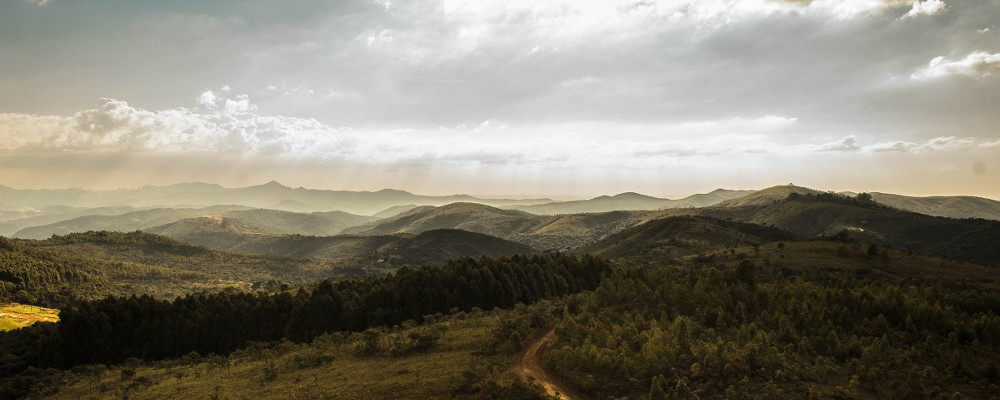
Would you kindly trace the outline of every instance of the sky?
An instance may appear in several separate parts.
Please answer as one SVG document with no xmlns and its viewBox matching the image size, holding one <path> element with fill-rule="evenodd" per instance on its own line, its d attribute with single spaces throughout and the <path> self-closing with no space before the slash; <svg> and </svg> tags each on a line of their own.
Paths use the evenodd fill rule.
<svg viewBox="0 0 1000 400">
<path fill-rule="evenodd" d="M 989 0 L 708 0 L 688 1 L 310 0 L 8 0 L 0 2 L 0 184 L 18 188 L 123 188 L 200 181 L 236 187 L 276 180 L 290 186 L 352 190 L 402 189 L 418 193 L 579 198 L 630 191 L 674 198 L 720 188 L 753 189 L 788 183 L 824 190 L 877 191 L 916 195 L 976 195 L 1000 200 L 1000 2 Z"/>
</svg>

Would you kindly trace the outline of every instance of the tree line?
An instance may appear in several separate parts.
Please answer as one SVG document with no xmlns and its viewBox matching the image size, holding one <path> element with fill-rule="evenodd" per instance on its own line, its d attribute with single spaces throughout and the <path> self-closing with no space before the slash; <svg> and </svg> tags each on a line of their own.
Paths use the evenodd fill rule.
<svg viewBox="0 0 1000 400">
<path fill-rule="evenodd" d="M 612 268 L 607 261 L 591 256 L 553 254 L 503 258 L 459 259 L 438 267 L 403 268 L 389 276 L 337 282 L 324 281 L 312 288 L 276 293 L 230 291 L 181 297 L 171 301 L 159 300 L 149 296 L 113 297 L 87 302 L 62 310 L 60 323 L 42 324 L 0 335 L 5 376 L 30 366 L 64 368 L 82 364 L 117 363 L 132 357 L 150 360 L 177 357 L 194 351 L 201 354 L 227 354 L 252 342 L 286 339 L 306 343 L 322 333 L 338 331 L 359 331 L 376 326 L 391 326 L 409 320 L 420 322 L 425 315 L 459 310 L 509 308 L 519 303 L 529 304 L 541 299 L 593 289 Z"/>
</svg>

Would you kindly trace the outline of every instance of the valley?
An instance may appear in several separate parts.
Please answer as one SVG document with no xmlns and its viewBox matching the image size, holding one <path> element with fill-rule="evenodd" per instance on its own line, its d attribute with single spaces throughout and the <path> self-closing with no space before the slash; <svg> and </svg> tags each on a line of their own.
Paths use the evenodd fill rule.
<svg viewBox="0 0 1000 400">
<path fill-rule="evenodd" d="M 958 394 L 978 399 L 996 386 L 1000 329 L 1000 221 L 988 218 L 989 200 L 964 198 L 945 200 L 830 193 L 790 185 L 754 191 L 718 191 L 674 201 L 630 194 L 577 201 L 526 204 L 510 201 L 417 204 L 410 195 L 355 214 L 341 209 L 265 209 L 246 205 L 163 208 L 141 203 L 87 209 L 79 204 L 109 195 L 79 193 L 74 205 L 31 213 L 9 213 L 2 223 L 16 234 L 0 239 L 0 300 L 14 311 L 40 306 L 37 313 L 10 312 L 0 336 L 2 398 L 135 398 L 190 397 L 239 398 L 255 393 L 268 397 L 392 398 L 543 399 L 558 392 L 566 398 L 742 398 L 740 392 L 789 400 L 807 392 L 819 397 L 874 398 L 897 392 L 924 399 Z M 268 197 L 274 204 L 302 208 L 303 194 L 288 198 Z M 289 188 L 271 184 L 241 193 L 285 192 Z M 217 188 L 194 186 L 227 201 L 233 199 Z"/>
</svg>

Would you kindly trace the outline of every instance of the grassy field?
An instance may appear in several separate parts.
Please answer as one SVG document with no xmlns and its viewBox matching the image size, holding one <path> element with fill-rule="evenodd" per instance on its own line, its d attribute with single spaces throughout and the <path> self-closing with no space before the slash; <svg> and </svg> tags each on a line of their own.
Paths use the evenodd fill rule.
<svg viewBox="0 0 1000 400">
<path fill-rule="evenodd" d="M 102 366 L 82 366 L 66 372 L 53 372 L 45 384 L 36 388 L 28 398 L 67 399 L 164 399 L 168 398 L 211 399 L 273 398 L 292 399 L 421 399 L 472 398 L 466 393 L 470 387 L 488 382 L 503 387 L 519 382 L 516 368 L 519 358 L 514 352 L 494 352 L 494 331 L 506 320 L 512 318 L 514 311 L 458 313 L 428 324 L 349 334 L 344 333 L 324 335 L 309 344 L 280 343 L 256 344 L 225 357 L 189 355 L 180 359 L 151 362 L 134 361 L 106 368 Z M 438 332 L 441 336 L 430 349 L 395 354 L 394 345 L 405 341 L 415 332 L 424 334 Z"/>
<path fill-rule="evenodd" d="M 24 327 L 32 324 L 36 322 L 57 322 L 59 319 L 59 310 L 15 303 L 0 304 L 0 331 L 7 331 Z"/>
</svg>

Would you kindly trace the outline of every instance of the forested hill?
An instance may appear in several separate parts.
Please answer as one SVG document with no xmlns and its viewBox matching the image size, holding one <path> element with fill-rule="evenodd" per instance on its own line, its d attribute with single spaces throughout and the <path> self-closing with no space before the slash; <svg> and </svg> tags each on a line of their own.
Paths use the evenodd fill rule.
<svg viewBox="0 0 1000 400">
<path fill-rule="evenodd" d="M 604 260 L 589 256 L 546 255 L 491 259 L 460 259 L 439 267 L 404 268 L 390 276 L 332 283 L 326 280 L 310 291 L 302 289 L 275 294 L 238 292 L 228 292 L 179 298 L 173 302 L 147 297 L 112 297 L 63 310 L 59 323 L 37 325 L 0 336 L 0 345 L 8 357 L 0 373 L 6 375 L 20 371 L 28 366 L 65 368 L 81 364 L 120 362 L 130 357 L 153 359 L 181 356 L 190 352 L 224 354 L 244 346 L 250 341 L 274 341 L 282 338 L 303 343 L 322 333 L 343 330 L 356 331 L 375 326 L 398 324 L 409 319 L 420 321 L 424 315 L 457 310 L 504 308 L 595 288 L 612 267 Z"/>
<path fill-rule="evenodd" d="M 291 283 L 314 282 L 325 278 L 351 276 L 357 272 L 335 269 L 328 265 L 309 260 L 219 251 L 181 242 L 165 237 L 137 232 L 89 232 L 54 237 L 43 241 L 0 239 L 0 301 L 14 301 L 60 308 L 82 299 L 96 299 L 110 295 L 148 294 L 157 297 L 170 298 L 203 290 L 214 290 L 231 287 L 248 289 L 255 282 L 280 281 Z"/>
<path fill-rule="evenodd" d="M 876 202 L 869 196 L 861 195 L 853 197 L 830 193 L 806 194 L 791 193 L 781 200 L 766 203 L 725 207 L 712 207 L 699 210 L 699 214 L 716 218 L 776 227 L 806 237 L 821 235 L 830 236 L 841 235 L 861 241 L 892 246 L 934 256 L 964 261 L 1000 266 L 1000 246 L 991 241 L 1000 229 L 1000 222 L 980 219 L 959 219 L 931 216 L 896 209 Z"/>
<path fill-rule="evenodd" d="M 743 246 L 749 246 L 792 239 L 797 236 L 781 229 L 753 224 L 721 220 L 698 216 L 678 216 L 653 220 L 611 235 L 604 239 L 581 248 L 578 252 L 589 253 L 614 258 L 624 257 L 635 258 L 639 257 L 662 261 L 697 254 Z"/>
<path fill-rule="evenodd" d="M 437 264 L 457 257 L 502 256 L 529 253 L 534 251 L 526 245 L 475 232 L 441 229 L 421 232 L 417 234 L 394 234 L 365 236 L 351 235 L 324 236 L 277 234 L 259 231 L 253 227 L 239 223 L 229 218 L 214 218 L 205 217 L 188 219 L 149 229 L 149 232 L 216 249 L 258 253 L 279 256 L 335 260 L 338 264 L 355 267 L 368 267 L 387 268 L 404 265 Z"/>
</svg>

